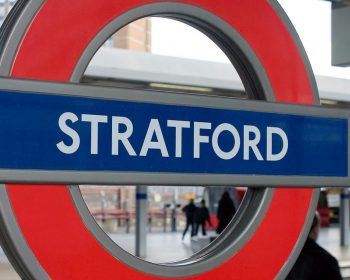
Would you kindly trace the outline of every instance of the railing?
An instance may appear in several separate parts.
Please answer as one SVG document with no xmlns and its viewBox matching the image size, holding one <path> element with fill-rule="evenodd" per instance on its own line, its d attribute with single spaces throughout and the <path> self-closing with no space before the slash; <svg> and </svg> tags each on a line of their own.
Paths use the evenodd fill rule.
<svg viewBox="0 0 350 280">
<path fill-rule="evenodd" d="M 129 211 L 114 209 L 90 209 L 91 213 L 95 219 L 106 232 L 113 233 L 118 233 L 122 232 L 129 233 L 134 229 L 135 221 L 136 220 L 135 211 Z M 151 209 L 147 212 L 148 226 L 148 232 L 157 231 L 161 231 L 165 232 L 170 231 L 176 232 L 178 227 L 182 228 L 185 223 L 185 217 L 181 211 L 177 209 L 176 211 L 170 208 L 165 207 L 163 208 Z"/>
</svg>

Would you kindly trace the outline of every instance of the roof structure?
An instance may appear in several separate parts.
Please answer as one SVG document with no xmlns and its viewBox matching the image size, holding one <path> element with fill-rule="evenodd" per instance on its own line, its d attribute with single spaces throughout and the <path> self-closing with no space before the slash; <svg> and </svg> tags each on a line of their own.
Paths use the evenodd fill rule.
<svg viewBox="0 0 350 280">
<path fill-rule="evenodd" d="M 105 48 L 101 48 L 95 55 L 85 73 L 85 77 L 98 84 L 102 79 L 106 83 L 124 82 L 127 83 L 143 83 L 157 85 L 162 84 L 177 89 L 175 86 L 197 90 L 210 91 L 217 90 L 237 92 L 244 94 L 244 88 L 240 78 L 233 66 L 229 64 L 216 62 L 197 60 L 144 53 L 121 49 Z M 327 76 L 316 76 L 316 80 L 319 90 L 320 98 L 325 100 L 337 102 L 350 102 L 350 80 Z"/>
</svg>

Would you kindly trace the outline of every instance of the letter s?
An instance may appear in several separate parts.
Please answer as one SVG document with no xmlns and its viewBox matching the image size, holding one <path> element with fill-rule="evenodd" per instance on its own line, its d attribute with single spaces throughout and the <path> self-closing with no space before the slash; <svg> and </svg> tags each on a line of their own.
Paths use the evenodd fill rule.
<svg viewBox="0 0 350 280">
<path fill-rule="evenodd" d="M 60 130 L 63 132 L 67 135 L 72 138 L 72 143 L 71 145 L 67 145 L 62 141 L 56 144 L 57 148 L 63 153 L 67 154 L 71 154 L 75 153 L 78 149 L 80 145 L 80 138 L 78 133 L 73 129 L 66 124 L 68 120 L 72 122 L 73 123 L 77 121 L 78 121 L 78 117 L 74 114 L 69 112 L 66 112 L 61 115 L 58 122 Z"/>
</svg>

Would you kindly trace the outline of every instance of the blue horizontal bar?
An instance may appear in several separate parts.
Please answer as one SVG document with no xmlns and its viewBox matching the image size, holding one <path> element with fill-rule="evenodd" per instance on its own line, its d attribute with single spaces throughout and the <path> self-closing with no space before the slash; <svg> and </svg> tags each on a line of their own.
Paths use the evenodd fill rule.
<svg viewBox="0 0 350 280">
<path fill-rule="evenodd" d="M 2 91 L 0 95 L 0 168 L 6 169 L 84 171 L 155 172 L 216 174 L 323 176 L 348 176 L 348 119 L 244 111 L 186 106 L 98 99 L 91 98 Z M 281 159 L 276 160 L 272 157 L 279 154 L 286 146 L 281 133 L 269 133 L 269 127 L 283 132 L 288 139 L 288 149 Z M 269 135 L 271 144 L 270 151 L 268 140 Z M 95 123 L 90 119 L 97 116 Z"/>
</svg>

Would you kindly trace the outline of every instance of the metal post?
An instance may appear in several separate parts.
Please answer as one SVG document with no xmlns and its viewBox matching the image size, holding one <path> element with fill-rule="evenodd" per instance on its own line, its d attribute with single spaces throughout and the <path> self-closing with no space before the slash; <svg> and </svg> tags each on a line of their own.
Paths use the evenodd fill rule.
<svg viewBox="0 0 350 280">
<path fill-rule="evenodd" d="M 164 204 L 163 209 L 163 232 L 166 232 L 167 222 L 167 208 L 166 204 Z"/>
<path fill-rule="evenodd" d="M 135 254 L 137 257 L 144 258 L 146 257 L 146 244 L 147 216 L 147 187 L 145 186 L 137 186 L 136 189 L 136 207 L 135 220 L 136 224 L 135 237 L 136 244 L 135 245 Z"/>
<path fill-rule="evenodd" d="M 349 189 L 344 187 L 341 191 L 340 198 L 340 245 L 343 246 L 349 246 L 349 237 L 350 239 L 349 230 Z"/>
<path fill-rule="evenodd" d="M 101 191 L 101 209 L 102 219 L 102 223 L 105 223 L 106 220 L 105 209 L 106 204 L 105 193 L 104 191 Z"/>
<path fill-rule="evenodd" d="M 130 233 L 130 216 L 129 212 L 127 212 L 125 218 L 126 233 Z"/>
<path fill-rule="evenodd" d="M 177 225 L 176 227 L 177 219 L 177 204 L 178 192 L 176 187 L 173 192 L 173 199 L 171 215 L 171 230 L 172 232 L 176 232 L 177 230 Z"/>
<path fill-rule="evenodd" d="M 129 209 L 128 199 L 126 197 L 123 203 L 125 217 L 124 222 L 125 227 L 126 225 L 126 232 L 129 233 L 130 216 Z"/>
<path fill-rule="evenodd" d="M 171 230 L 172 232 L 176 232 L 177 231 L 176 222 L 177 217 L 176 216 L 176 204 L 174 204 L 172 209 L 171 216 Z"/>
<path fill-rule="evenodd" d="M 151 213 L 148 218 L 148 224 L 149 232 L 152 232 L 152 218 Z"/>
</svg>

